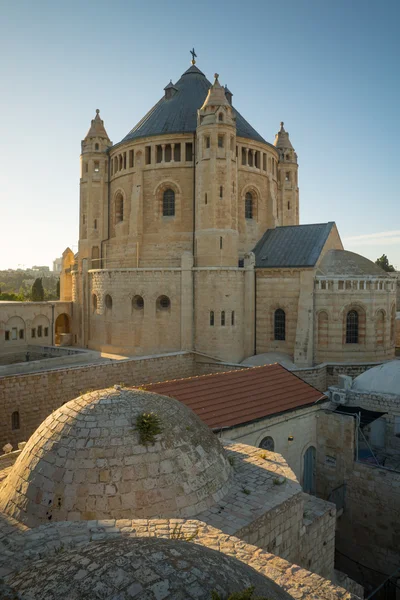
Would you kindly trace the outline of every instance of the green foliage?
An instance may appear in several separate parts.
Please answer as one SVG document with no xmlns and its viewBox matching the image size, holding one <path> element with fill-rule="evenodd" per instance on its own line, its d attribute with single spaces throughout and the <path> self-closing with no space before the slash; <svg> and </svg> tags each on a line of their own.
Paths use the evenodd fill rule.
<svg viewBox="0 0 400 600">
<path fill-rule="evenodd" d="M 32 301 L 43 301 L 44 299 L 44 290 L 42 280 L 42 278 L 36 278 L 32 286 L 32 291 L 31 293 Z"/>
<path fill-rule="evenodd" d="M 393 272 L 396 270 L 395 269 L 389 262 L 387 255 L 383 254 L 382 256 L 375 261 L 375 264 L 387 272 Z"/>
<path fill-rule="evenodd" d="M 56 286 L 56 298 L 59 299 L 60 297 L 60 278 L 58 278 Z"/>
<path fill-rule="evenodd" d="M 143 413 L 137 416 L 136 423 L 137 430 L 139 431 L 140 441 L 141 444 L 146 446 L 149 443 L 153 445 L 155 442 L 155 436 L 161 433 L 162 429 L 161 428 L 159 417 L 155 413 L 152 412 L 148 413 Z"/>
<path fill-rule="evenodd" d="M 0 271 L 0 299 L 7 301 L 31 301 L 31 290 L 36 276 L 35 272 L 30 269 L 25 270 L 21 269 Z M 54 274 L 50 273 L 42 278 L 42 283 L 44 290 L 44 300 L 56 300 L 60 297 L 57 294 L 57 285 L 58 277 Z"/>
<path fill-rule="evenodd" d="M 217 592 L 213 591 L 212 593 L 211 600 L 270 600 L 266 597 L 254 596 L 254 585 L 240 592 L 235 592 L 231 594 L 226 598 L 222 598 Z"/>
</svg>

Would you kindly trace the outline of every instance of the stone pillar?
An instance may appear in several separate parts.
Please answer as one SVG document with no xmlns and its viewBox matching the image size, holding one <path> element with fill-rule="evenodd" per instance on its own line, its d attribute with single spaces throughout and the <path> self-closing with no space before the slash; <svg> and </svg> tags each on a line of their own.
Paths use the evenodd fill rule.
<svg viewBox="0 0 400 600">
<path fill-rule="evenodd" d="M 193 348 L 194 323 L 193 304 L 193 255 L 188 252 L 182 253 L 181 262 L 181 350 L 192 350 Z"/>
</svg>

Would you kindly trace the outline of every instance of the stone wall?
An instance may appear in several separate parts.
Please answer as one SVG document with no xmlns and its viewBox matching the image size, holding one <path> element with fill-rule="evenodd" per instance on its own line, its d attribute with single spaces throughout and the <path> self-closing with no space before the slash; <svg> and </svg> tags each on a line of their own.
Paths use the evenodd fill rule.
<svg viewBox="0 0 400 600">
<path fill-rule="evenodd" d="M 15 448 L 19 442 L 26 441 L 41 423 L 51 412 L 64 403 L 90 390 L 106 388 L 116 384 L 138 385 L 194 375 L 194 357 L 191 353 L 181 352 L 172 354 L 122 360 L 104 364 L 48 371 L 39 373 L 6 377 L 1 379 L 0 392 L 0 449 L 8 442 Z M 19 411 L 20 429 L 11 430 L 11 416 L 14 411 Z"/>
<path fill-rule="evenodd" d="M 336 510 L 335 506 L 315 497 L 303 494 L 304 501 L 303 518 L 303 526 L 301 542 L 299 549 L 299 557 L 298 561 L 302 566 L 315 572 L 329 579 L 332 579 L 332 566 L 334 563 Z"/>
<path fill-rule="evenodd" d="M 317 420 L 318 449 L 317 454 L 317 495 L 332 502 L 336 498 L 344 498 L 343 514 L 339 513 L 336 531 L 336 567 L 367 587 L 371 591 L 398 567 L 400 556 L 398 541 L 400 537 L 400 473 L 354 461 L 355 451 L 355 419 L 350 416 L 321 410 Z"/>
</svg>

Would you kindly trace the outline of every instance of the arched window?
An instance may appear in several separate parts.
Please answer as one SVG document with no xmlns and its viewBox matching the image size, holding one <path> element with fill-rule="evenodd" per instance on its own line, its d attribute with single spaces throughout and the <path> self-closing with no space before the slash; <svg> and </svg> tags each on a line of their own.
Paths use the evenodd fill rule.
<svg viewBox="0 0 400 600">
<path fill-rule="evenodd" d="M 143 310 L 144 308 L 144 301 L 143 297 L 139 295 L 135 295 L 132 300 L 132 308 L 134 308 L 136 310 Z"/>
<path fill-rule="evenodd" d="M 112 308 L 112 298 L 108 293 L 105 297 L 105 303 L 106 309 L 111 310 Z"/>
<path fill-rule="evenodd" d="M 99 149 L 99 145 L 97 142 L 95 145 L 95 151 L 98 151 Z"/>
<path fill-rule="evenodd" d="M 116 195 L 115 204 L 115 222 L 118 223 L 123 221 L 124 217 L 124 202 L 123 197 L 121 193 L 120 193 Z"/>
<path fill-rule="evenodd" d="M 18 411 L 14 411 L 12 414 L 11 419 L 12 423 L 12 430 L 15 430 L 20 429 L 20 420 L 19 413 Z"/>
<path fill-rule="evenodd" d="M 157 303 L 156 303 L 158 311 L 159 310 L 165 310 L 169 309 L 171 305 L 171 301 L 170 300 L 167 296 L 163 295 L 157 299 Z"/>
<path fill-rule="evenodd" d="M 248 219 L 253 219 L 253 197 L 251 193 L 247 192 L 245 196 L 245 218 Z"/>
<path fill-rule="evenodd" d="M 210 326 L 214 326 L 214 311 L 210 311 Z"/>
<path fill-rule="evenodd" d="M 270 436 L 266 436 L 266 437 L 262 439 L 259 445 L 259 448 L 272 452 L 274 452 L 274 449 L 275 447 L 273 438 Z"/>
<path fill-rule="evenodd" d="M 346 320 L 346 343 L 358 343 L 359 339 L 359 316 L 357 310 L 352 310 L 347 313 Z"/>
<path fill-rule="evenodd" d="M 163 216 L 174 216 L 175 214 L 175 193 L 172 189 L 168 188 L 170 189 L 165 190 L 163 194 Z"/>
<path fill-rule="evenodd" d="M 284 341 L 286 337 L 285 316 L 285 311 L 281 309 L 277 309 L 274 314 L 274 339 Z"/>
<path fill-rule="evenodd" d="M 225 326 L 225 311 L 221 311 L 221 326 Z"/>
<path fill-rule="evenodd" d="M 223 122 L 224 118 L 223 117 L 223 113 L 219 113 L 218 118 L 219 121 L 222 122 Z"/>
</svg>

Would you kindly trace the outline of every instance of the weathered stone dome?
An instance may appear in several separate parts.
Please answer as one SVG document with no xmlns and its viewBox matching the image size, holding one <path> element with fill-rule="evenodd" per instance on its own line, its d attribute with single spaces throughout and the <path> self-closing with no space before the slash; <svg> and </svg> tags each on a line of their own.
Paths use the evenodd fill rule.
<svg viewBox="0 0 400 600">
<path fill-rule="evenodd" d="M 352 384 L 352 389 L 359 391 L 367 391 L 377 393 L 398 395 L 400 398 L 400 360 L 394 360 L 372 368 L 355 378 Z"/>
<path fill-rule="evenodd" d="M 344 250 L 334 250 L 327 251 L 321 261 L 316 275 L 329 276 L 343 276 L 366 277 L 377 277 L 382 278 L 389 277 L 385 271 L 368 259 L 356 253 Z"/>
<path fill-rule="evenodd" d="M 50 558 L 34 562 L 7 580 L 8 585 L 20 594 L 19 598 L 32 600 L 68 598 L 68 600 L 92 599 L 115 600 L 141 599 L 190 600 L 210 600 L 213 591 L 218 592 L 223 599 L 233 592 L 241 592 L 251 586 L 255 586 L 255 593 L 273 600 L 290 600 L 290 596 L 273 581 L 236 559 L 219 552 L 193 543 L 151 537 L 118 539 L 90 543 L 84 546 L 64 551 Z"/>
<path fill-rule="evenodd" d="M 50 521 L 193 516 L 219 501 L 228 490 L 232 469 L 218 440 L 207 426 L 187 407 L 174 399 L 135 389 L 107 389 L 89 393 L 67 403 L 51 414 L 30 438 L 0 492 L 0 510 L 32 527 Z M 136 419 L 145 413 L 154 413 L 162 431 L 146 444 L 141 439 Z"/>
</svg>

